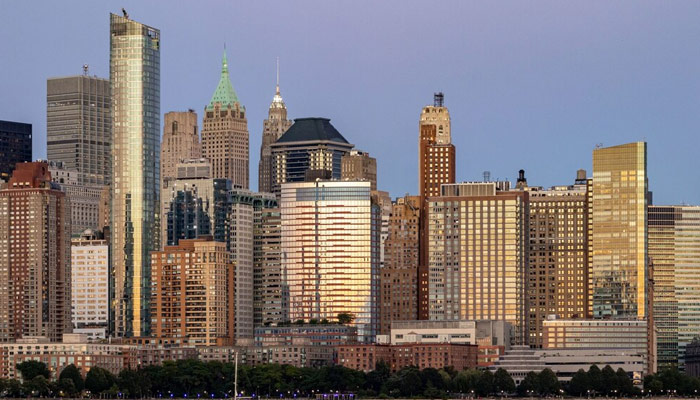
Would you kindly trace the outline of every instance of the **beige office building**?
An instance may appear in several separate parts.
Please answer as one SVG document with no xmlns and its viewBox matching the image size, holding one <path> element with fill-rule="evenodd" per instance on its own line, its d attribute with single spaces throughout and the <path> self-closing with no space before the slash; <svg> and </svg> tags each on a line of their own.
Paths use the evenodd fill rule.
<svg viewBox="0 0 700 400">
<path fill-rule="evenodd" d="M 212 163 L 212 178 L 222 178 L 230 180 L 234 188 L 249 189 L 249 135 L 246 116 L 246 110 L 239 100 L 230 80 L 229 69 L 225 52 L 224 53 L 220 80 L 210 102 L 205 108 L 204 113 L 202 135 L 202 155 Z"/>
<path fill-rule="evenodd" d="M 316 181 L 312 182 L 287 183 L 282 185 L 280 208 L 281 214 L 281 252 L 284 281 L 289 291 L 289 320 L 335 320 L 340 312 L 353 314 L 360 341 L 371 342 L 376 334 L 379 273 L 379 208 L 371 203 L 370 182 L 334 181 Z"/>
<path fill-rule="evenodd" d="M 232 345 L 234 332 L 234 265 L 225 243 L 213 241 L 210 236 L 197 239 L 180 239 L 178 246 L 166 246 L 163 251 L 153 252 L 151 256 L 152 274 L 152 292 L 151 311 L 153 336 L 158 338 L 181 339 L 192 345 L 204 346 L 225 345 Z"/>
<path fill-rule="evenodd" d="M 369 156 L 369 153 L 352 149 L 349 154 L 343 155 L 341 159 L 341 180 L 350 180 L 361 181 L 365 180 L 371 182 L 371 190 L 376 191 L 377 189 L 377 163 L 375 158 Z"/>
<path fill-rule="evenodd" d="M 514 326 L 514 344 L 526 344 L 528 336 L 527 322 L 528 218 L 528 192 L 498 191 L 495 182 L 482 183 L 463 183 L 443 186 L 443 196 L 429 198 L 427 203 L 429 279 L 429 320 L 505 320 Z"/>
<path fill-rule="evenodd" d="M 73 332 L 85 334 L 89 339 L 102 339 L 107 337 L 109 318 L 109 245 L 100 232 L 95 232 L 87 229 L 80 237 L 71 239 L 71 294 Z"/>
<path fill-rule="evenodd" d="M 643 318 L 647 316 L 647 196 L 647 155 L 645 142 L 637 142 L 617 146 L 594 149 L 593 154 L 592 206 L 592 266 L 593 316 L 597 318 Z"/>
<path fill-rule="evenodd" d="M 260 153 L 258 187 L 259 192 L 271 193 L 274 180 L 273 173 L 273 160 L 271 146 L 274 143 L 290 128 L 293 122 L 287 118 L 287 109 L 280 92 L 279 79 L 279 73 L 276 88 L 276 92 L 269 107 L 268 117 L 263 123 L 263 132 Z"/>
<path fill-rule="evenodd" d="M 201 158 L 202 154 L 199 136 L 197 120 L 197 115 L 192 109 L 185 112 L 169 112 L 164 115 L 164 124 L 160 158 L 161 164 L 160 176 L 161 182 L 161 187 L 165 186 L 164 182 L 177 178 L 177 164 L 188 160 Z"/>
<path fill-rule="evenodd" d="M 568 186 L 557 186 L 546 189 L 538 187 L 525 187 L 529 194 L 529 263 L 528 284 L 529 306 L 528 316 L 529 322 L 529 345 L 542 348 L 542 322 L 550 315 L 556 315 L 563 319 L 588 318 L 589 300 L 589 256 L 588 229 L 589 211 L 585 171 L 580 170 L 575 184 Z"/>
</svg>

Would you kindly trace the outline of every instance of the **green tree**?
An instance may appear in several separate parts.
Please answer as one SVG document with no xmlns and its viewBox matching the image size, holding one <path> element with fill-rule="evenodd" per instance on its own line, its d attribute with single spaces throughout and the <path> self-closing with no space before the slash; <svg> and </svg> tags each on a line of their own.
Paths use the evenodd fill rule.
<svg viewBox="0 0 700 400">
<path fill-rule="evenodd" d="M 495 390 L 495 382 L 494 375 L 490 370 L 485 370 L 481 372 L 481 373 L 477 382 L 477 386 L 476 393 L 480 396 L 486 397 L 492 394 Z"/>
<path fill-rule="evenodd" d="M 537 391 L 543 396 L 555 395 L 559 393 L 561 387 L 557 377 L 555 373 L 549 368 L 545 368 L 542 372 L 538 374 L 537 385 Z"/>
<path fill-rule="evenodd" d="M 517 393 L 521 396 L 530 396 L 537 392 L 539 384 L 538 374 L 534 371 L 530 371 L 525 377 L 517 388 Z"/>
<path fill-rule="evenodd" d="M 594 364 L 589 369 L 588 373 L 588 377 L 590 388 L 593 392 L 598 393 L 604 393 L 604 387 L 603 383 L 601 370 L 598 366 Z"/>
<path fill-rule="evenodd" d="M 471 393 L 472 391 L 476 391 L 479 379 L 481 374 L 480 371 L 473 369 L 467 369 L 459 372 L 453 379 L 453 390 L 460 393 L 467 394 Z"/>
<path fill-rule="evenodd" d="M 644 385 L 644 389 L 650 394 L 655 395 L 661 394 L 663 390 L 663 382 L 656 376 L 651 375 L 649 380 L 645 379 Z"/>
<path fill-rule="evenodd" d="M 39 375 L 44 376 L 47 380 L 50 376 L 50 373 L 46 365 L 42 362 L 37 361 L 33 360 L 29 360 L 24 362 L 16 364 L 16 369 L 20 372 L 24 381 L 28 381 Z"/>
<path fill-rule="evenodd" d="M 352 314 L 347 312 L 342 312 L 337 315 L 338 323 L 344 325 L 352 323 L 356 317 Z"/>
<path fill-rule="evenodd" d="M 85 382 L 85 388 L 95 395 L 108 391 L 115 383 L 115 379 L 114 375 L 107 370 L 99 367 L 92 367 L 86 375 Z"/>
<path fill-rule="evenodd" d="M 63 379 L 59 379 L 57 387 L 59 391 L 59 395 L 62 397 L 72 397 L 76 395 L 78 391 L 72 379 L 67 378 Z"/>
<path fill-rule="evenodd" d="M 29 381 L 25 381 L 23 387 L 23 391 L 26 393 L 36 397 L 43 397 L 49 395 L 49 383 L 47 379 L 42 375 L 36 375 L 33 379 Z"/>
<path fill-rule="evenodd" d="M 621 395 L 629 395 L 634 394 L 635 388 L 633 383 L 628 373 L 621 368 L 617 369 L 616 374 L 617 380 L 616 378 L 617 387 Z"/>
<path fill-rule="evenodd" d="M 583 369 L 579 369 L 573 376 L 567 387 L 567 391 L 570 395 L 575 396 L 582 396 L 586 394 L 590 389 L 590 383 L 588 375 Z"/>
<path fill-rule="evenodd" d="M 618 391 L 617 382 L 617 377 L 614 370 L 607 364 L 601 371 L 601 377 L 602 383 L 601 394 L 610 394 Z"/>
<path fill-rule="evenodd" d="M 515 392 L 516 388 L 514 381 L 509 373 L 503 368 L 499 368 L 494 375 L 495 390 L 500 393 L 501 392 L 506 393 L 506 394 Z"/>
<path fill-rule="evenodd" d="M 77 392 L 82 391 L 84 385 L 84 381 L 80 371 L 78 369 L 74 364 L 69 364 L 68 366 L 64 367 L 60 374 L 58 378 L 59 383 L 65 379 L 69 379 L 72 381 L 75 388 Z"/>
</svg>

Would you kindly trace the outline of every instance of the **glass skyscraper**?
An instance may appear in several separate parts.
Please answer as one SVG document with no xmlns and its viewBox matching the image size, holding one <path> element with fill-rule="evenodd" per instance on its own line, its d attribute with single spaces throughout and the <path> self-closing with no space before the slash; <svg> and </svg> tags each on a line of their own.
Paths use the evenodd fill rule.
<svg viewBox="0 0 700 400">
<path fill-rule="evenodd" d="M 110 77 L 112 98 L 113 142 L 112 229 L 112 328 L 116 336 L 136 336 L 149 334 L 150 318 L 149 314 L 150 282 L 149 252 L 159 250 L 159 208 L 160 104 L 160 31 L 132 20 L 124 12 L 124 16 L 110 14 Z"/>
<path fill-rule="evenodd" d="M 376 334 L 378 317 L 379 251 L 380 210 L 376 204 L 372 204 L 369 181 L 320 181 L 282 184 L 280 209 L 281 213 L 281 248 L 282 284 L 289 289 L 289 317 L 291 321 L 335 320 L 340 313 L 351 313 L 357 326 L 359 341 L 372 342 Z"/>
<path fill-rule="evenodd" d="M 653 272 L 653 317 L 657 330 L 657 347 L 659 367 L 684 367 L 686 346 L 700 333 L 700 282 L 698 278 L 700 271 L 700 206 L 649 206 L 648 215 L 648 245 L 650 268 Z"/>
<path fill-rule="evenodd" d="M 647 161 L 646 142 L 636 142 L 605 148 L 601 148 L 593 150 L 592 229 L 592 263 L 593 317 L 598 318 L 643 318 L 647 316 L 647 300 L 646 296 L 647 278 L 647 177 L 646 173 Z"/>
</svg>

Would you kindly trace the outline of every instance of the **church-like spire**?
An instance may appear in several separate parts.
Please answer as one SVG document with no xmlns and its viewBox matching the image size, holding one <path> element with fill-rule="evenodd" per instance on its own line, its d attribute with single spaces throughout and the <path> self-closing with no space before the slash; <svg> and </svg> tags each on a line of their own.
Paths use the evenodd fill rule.
<svg viewBox="0 0 700 400">
<path fill-rule="evenodd" d="M 276 91 L 272 102 L 270 106 L 271 110 L 273 108 L 286 108 L 280 92 L 279 77 L 279 58 L 278 56 L 276 67 L 277 65 L 276 74 Z"/>
<path fill-rule="evenodd" d="M 220 80 L 216 89 L 206 110 L 214 110 L 214 103 L 221 103 L 222 108 L 229 106 L 233 107 L 235 103 L 239 103 L 239 100 L 230 80 L 229 73 L 226 51 L 224 48 L 224 51 L 222 61 L 222 67 Z"/>
</svg>

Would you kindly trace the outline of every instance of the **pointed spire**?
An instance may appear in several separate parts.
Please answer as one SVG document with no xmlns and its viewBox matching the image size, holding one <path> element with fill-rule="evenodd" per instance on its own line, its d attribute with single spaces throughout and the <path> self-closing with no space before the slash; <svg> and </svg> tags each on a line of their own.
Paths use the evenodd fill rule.
<svg viewBox="0 0 700 400">
<path fill-rule="evenodd" d="M 222 59 L 222 67 L 220 80 L 208 106 L 206 108 L 213 111 L 215 103 L 221 103 L 222 108 L 229 106 L 233 107 L 235 103 L 239 103 L 237 95 L 230 81 L 228 65 L 225 44 L 224 45 L 224 51 Z"/>
<path fill-rule="evenodd" d="M 270 109 L 277 108 L 286 108 L 280 92 L 279 79 L 279 57 L 277 57 L 276 70 L 276 91 L 272 102 L 270 106 Z"/>
</svg>

